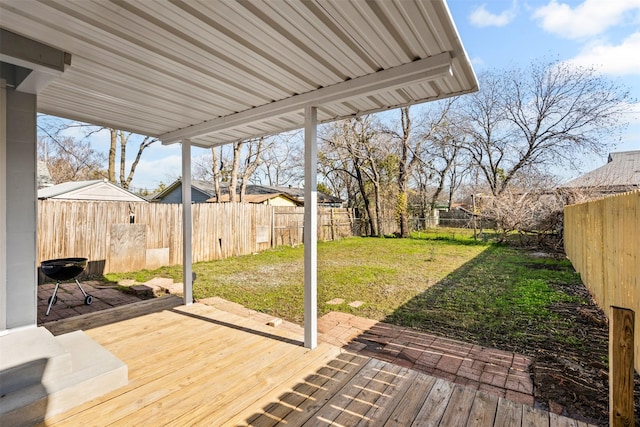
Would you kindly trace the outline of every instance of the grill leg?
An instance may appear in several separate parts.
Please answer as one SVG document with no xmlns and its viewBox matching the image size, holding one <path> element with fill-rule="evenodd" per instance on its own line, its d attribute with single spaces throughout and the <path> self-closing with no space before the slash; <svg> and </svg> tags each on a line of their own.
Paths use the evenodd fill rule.
<svg viewBox="0 0 640 427">
<path fill-rule="evenodd" d="M 75 279 L 77 285 L 83 294 L 85 298 L 84 301 L 85 305 L 89 305 L 92 304 L 93 300 L 93 296 L 87 294 L 82 287 L 77 279 Z"/>
<path fill-rule="evenodd" d="M 56 283 L 52 296 L 50 297 L 48 307 L 45 315 L 48 316 L 50 312 L 50 310 L 53 304 L 56 299 L 56 296 L 59 285 L 59 283 L 57 280 Z"/>
<path fill-rule="evenodd" d="M 79 289 L 80 289 L 84 296 L 86 298 L 88 295 L 84 290 L 77 279 L 75 279 L 75 281 Z"/>
</svg>

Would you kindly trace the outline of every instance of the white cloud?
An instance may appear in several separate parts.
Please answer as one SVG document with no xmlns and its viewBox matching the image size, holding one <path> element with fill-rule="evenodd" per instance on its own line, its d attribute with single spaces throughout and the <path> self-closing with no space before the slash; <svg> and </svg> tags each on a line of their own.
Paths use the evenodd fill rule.
<svg viewBox="0 0 640 427">
<path fill-rule="evenodd" d="M 567 38 L 576 39 L 601 34 L 609 28 L 622 22 L 630 11 L 640 11 L 640 0 L 587 0 L 573 8 L 565 3 L 561 3 L 556 0 L 551 0 L 547 5 L 536 9 L 533 14 L 533 18 L 539 20 L 543 29 Z"/>
<path fill-rule="evenodd" d="M 474 10 L 469 17 L 471 23 L 478 27 L 487 27 L 491 26 L 502 27 L 510 23 L 515 17 L 517 13 L 517 3 L 514 1 L 511 8 L 505 10 L 499 14 L 493 14 L 486 9 L 486 4 L 483 4 Z"/>
<path fill-rule="evenodd" d="M 485 61 L 480 57 L 472 57 L 474 58 L 470 58 L 470 60 L 473 66 L 478 67 L 480 68 L 485 66 Z"/>
<path fill-rule="evenodd" d="M 567 62 L 586 67 L 594 67 L 604 74 L 618 76 L 640 74 L 640 31 L 630 35 L 618 45 L 613 45 L 598 41 L 589 44 L 575 57 Z"/>
</svg>

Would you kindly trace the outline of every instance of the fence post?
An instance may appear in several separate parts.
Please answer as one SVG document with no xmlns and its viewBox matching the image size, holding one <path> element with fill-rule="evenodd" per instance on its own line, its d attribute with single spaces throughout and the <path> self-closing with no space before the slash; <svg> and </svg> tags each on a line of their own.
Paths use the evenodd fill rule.
<svg viewBox="0 0 640 427">
<path fill-rule="evenodd" d="M 609 397 L 610 427 L 634 426 L 634 329 L 634 311 L 628 309 L 611 306 L 609 334 Z"/>
<path fill-rule="evenodd" d="M 276 209 L 274 205 L 271 208 L 271 248 L 275 248 L 276 247 L 275 228 L 275 213 Z"/>
<path fill-rule="evenodd" d="M 331 241 L 335 241 L 335 227 L 334 208 L 331 208 L 330 213 L 331 234 Z"/>
</svg>

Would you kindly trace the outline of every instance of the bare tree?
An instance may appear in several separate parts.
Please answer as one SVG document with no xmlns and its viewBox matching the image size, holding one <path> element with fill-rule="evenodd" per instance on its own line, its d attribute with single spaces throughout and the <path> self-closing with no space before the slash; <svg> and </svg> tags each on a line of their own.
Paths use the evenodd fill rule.
<svg viewBox="0 0 640 427">
<path fill-rule="evenodd" d="M 226 150 L 225 146 L 211 147 L 211 155 L 202 156 L 194 161 L 194 178 L 213 181 L 216 200 L 223 194 L 220 183 L 228 183 L 229 200 L 233 202 L 243 200 L 247 185 L 251 180 L 261 162 L 264 149 L 270 145 L 266 138 L 259 138 L 254 140 L 240 141 L 230 145 L 231 150 Z"/>
<path fill-rule="evenodd" d="M 282 186 L 293 185 L 297 186 L 304 178 L 304 158 L 301 147 L 300 133 L 289 133 L 270 138 L 270 142 L 263 147 L 260 163 L 256 172 L 252 177 L 252 180 L 257 183 L 262 183 L 272 186 Z"/>
<path fill-rule="evenodd" d="M 397 179 L 398 191 L 397 213 L 398 213 L 401 237 L 409 237 L 408 218 L 409 214 L 407 202 L 410 179 L 417 167 L 424 169 L 417 174 L 419 186 L 423 192 L 422 200 L 426 200 L 426 192 L 430 182 L 436 178 L 436 189 L 429 204 L 429 212 L 433 211 L 437 200 L 444 187 L 447 175 L 457 156 L 459 144 L 457 135 L 454 129 L 450 124 L 450 112 L 456 99 L 448 99 L 427 109 L 417 126 L 413 125 L 409 107 L 401 108 L 400 131 L 390 132 L 397 145 L 398 167 L 398 175 Z M 422 212 L 426 217 L 426 206 L 423 205 Z"/>
<path fill-rule="evenodd" d="M 104 156 L 93 149 L 88 141 L 84 140 L 79 140 L 68 137 L 57 137 L 52 135 L 46 136 L 38 137 L 38 159 L 45 162 L 49 170 L 53 183 L 58 184 L 69 181 L 100 179 L 105 176 L 105 172 L 101 167 L 104 161 Z"/>
<path fill-rule="evenodd" d="M 229 183 L 229 202 L 237 202 L 237 193 L 238 175 L 240 167 L 240 162 L 241 150 L 244 143 L 243 141 L 238 141 L 232 144 L 233 152 L 233 158 L 232 162 L 230 178 Z"/>
<path fill-rule="evenodd" d="M 335 168 L 332 172 L 350 175 L 354 179 L 361 197 L 368 219 L 372 235 L 383 236 L 383 230 L 382 188 L 385 157 L 389 156 L 388 140 L 380 130 L 380 126 L 375 126 L 371 116 L 364 117 L 338 122 L 329 127 L 324 137 L 319 159 L 325 166 L 330 165 Z M 368 188 L 372 188 L 373 198 L 373 207 L 370 202 Z"/>
<path fill-rule="evenodd" d="M 245 196 L 247 184 L 256 171 L 262 160 L 261 156 L 265 147 L 265 138 L 262 137 L 255 140 L 249 141 L 247 145 L 247 152 L 245 157 L 244 166 L 242 169 L 240 177 L 241 181 L 240 194 L 240 201 L 242 202 Z"/>
<path fill-rule="evenodd" d="M 401 128 L 399 132 L 391 132 L 399 146 L 398 161 L 398 177 L 397 181 L 398 187 L 398 195 L 396 211 L 399 217 L 400 232 L 400 236 L 404 238 L 409 237 L 408 216 L 408 197 L 407 192 L 408 188 L 409 178 L 415 165 L 419 161 L 420 151 L 424 138 L 411 138 L 412 126 L 410 111 L 409 107 L 400 108 L 400 122 Z"/>
<path fill-rule="evenodd" d="M 115 164 L 112 163 L 112 151 L 115 147 L 113 145 L 114 141 L 119 141 L 120 147 L 119 183 L 123 188 L 128 189 L 134 176 L 138 164 L 144 151 L 154 143 L 158 141 L 157 139 L 147 136 L 143 138 L 138 147 L 138 150 L 136 156 L 129 169 L 128 173 L 125 173 L 126 169 L 126 160 L 127 146 L 133 133 L 131 133 L 109 128 L 111 139 L 111 147 L 109 153 L 109 169 L 108 171 L 110 179 L 115 183 Z"/>
<path fill-rule="evenodd" d="M 448 209 L 452 209 L 452 205 L 454 200 L 454 196 L 471 172 L 471 166 L 467 159 L 461 154 L 462 150 L 458 149 L 457 154 L 447 174 L 448 184 L 449 185 L 447 197 Z"/>
<path fill-rule="evenodd" d="M 215 197 L 216 202 L 220 201 L 221 190 L 220 187 L 220 181 L 221 171 L 223 168 L 223 164 L 221 161 L 221 155 L 219 156 L 215 146 L 211 148 L 212 156 L 212 177 L 214 185 Z M 223 149 L 220 147 L 220 151 Z"/>
<path fill-rule="evenodd" d="M 546 246 L 555 249 L 560 249 L 562 238 L 562 223 L 564 200 L 563 195 L 553 189 L 556 183 L 554 177 L 540 171 L 530 168 L 526 168 L 515 174 L 509 187 L 499 195 L 482 195 L 477 198 L 477 206 L 482 216 L 490 220 L 498 234 L 499 240 L 504 241 L 514 232 L 519 238 L 519 245 Z"/>
<path fill-rule="evenodd" d="M 463 122 L 469 137 L 465 146 L 475 165 L 482 172 L 493 195 L 499 195 L 504 192 L 517 174 L 530 166 L 536 166 L 570 164 L 578 154 L 586 152 L 602 152 L 610 145 L 613 137 L 624 125 L 621 120 L 631 100 L 628 91 L 598 74 L 593 69 L 573 66 L 567 63 L 553 62 L 535 62 L 525 70 L 518 69 L 494 73 L 487 73 L 480 78 L 482 91 L 462 98 L 465 105 Z"/>
<path fill-rule="evenodd" d="M 357 181 L 357 175 L 353 169 L 352 159 L 330 148 L 331 144 L 330 140 L 324 139 L 318 152 L 318 168 L 319 174 L 327 185 L 331 190 L 331 194 L 338 196 L 346 200 L 348 208 L 357 208 L 361 207 L 361 195 Z"/>
<path fill-rule="evenodd" d="M 138 136 L 142 139 L 138 146 L 138 150 L 134 159 L 127 171 L 127 152 L 128 144 L 134 140 L 138 139 L 134 134 L 120 130 L 92 125 L 86 123 L 72 122 L 45 115 L 38 115 L 38 131 L 43 138 L 60 142 L 69 138 L 66 134 L 70 131 L 79 130 L 84 135 L 80 138 L 71 138 L 78 144 L 90 147 L 92 138 L 103 131 L 108 131 L 110 136 L 109 143 L 109 148 L 106 158 L 100 155 L 100 163 L 107 162 L 106 173 L 106 178 L 113 183 L 119 183 L 123 188 L 128 189 L 134 177 L 136 169 L 144 151 L 157 141 L 156 137 Z M 118 179 L 115 177 L 118 170 Z M 118 144 L 121 149 L 118 151 Z"/>
</svg>

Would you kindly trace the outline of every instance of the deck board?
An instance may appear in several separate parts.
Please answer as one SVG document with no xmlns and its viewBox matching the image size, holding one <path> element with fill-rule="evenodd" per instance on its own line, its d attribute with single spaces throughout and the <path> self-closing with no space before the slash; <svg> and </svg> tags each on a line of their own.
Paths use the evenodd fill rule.
<svg viewBox="0 0 640 427">
<path fill-rule="evenodd" d="M 410 391 L 408 390 L 403 399 L 395 407 L 393 412 L 389 418 L 383 425 L 387 427 L 401 427 L 411 425 L 416 416 L 422 407 L 429 393 L 436 382 L 436 378 L 424 375 L 417 375 L 410 385 Z M 385 421 L 380 419 L 379 422 Z"/>
<path fill-rule="evenodd" d="M 520 426 L 522 423 L 522 406 L 512 401 L 503 398 L 499 398 L 494 425 L 496 427 Z"/>
<path fill-rule="evenodd" d="M 454 389 L 441 421 L 441 424 L 455 426 L 462 425 L 466 425 L 471 411 L 472 406 L 476 396 L 476 391 L 472 389 L 458 386 L 454 388 Z"/>
<path fill-rule="evenodd" d="M 129 385 L 45 421 L 47 426 L 106 425 L 275 426 L 281 425 L 294 426 L 501 426 L 581 426 L 585 424 L 474 390 L 413 370 L 322 343 L 314 350 L 305 350 L 295 329 L 269 327 L 253 319 L 200 304 L 185 307 L 175 307 L 140 315 L 140 307 L 135 308 L 138 317 L 127 316 L 106 325 L 102 319 L 94 325 L 86 318 L 81 321 L 86 333 L 127 364 L 129 369 Z"/>
<path fill-rule="evenodd" d="M 432 388 L 425 402 L 411 425 L 418 427 L 427 427 L 440 425 L 440 422 L 449 403 L 454 390 L 454 384 L 444 379 L 438 379 Z"/>
<path fill-rule="evenodd" d="M 401 368 L 391 379 L 388 383 L 381 396 L 376 402 L 364 415 L 363 419 L 356 426 L 361 427 L 368 426 L 373 424 L 382 425 L 388 420 L 399 403 L 403 400 L 419 374 L 417 371 L 405 368 Z"/>
<path fill-rule="evenodd" d="M 523 408 L 522 427 L 549 427 L 549 415 L 543 411 L 528 406 L 524 406 Z"/>
</svg>

